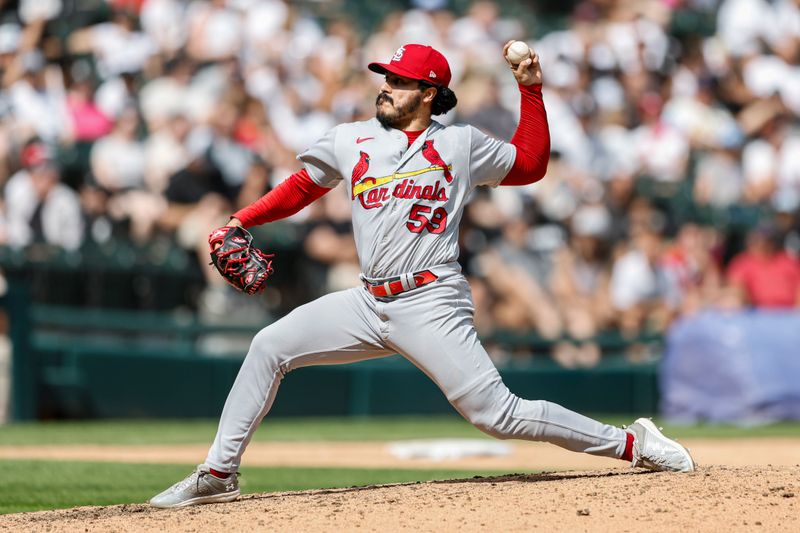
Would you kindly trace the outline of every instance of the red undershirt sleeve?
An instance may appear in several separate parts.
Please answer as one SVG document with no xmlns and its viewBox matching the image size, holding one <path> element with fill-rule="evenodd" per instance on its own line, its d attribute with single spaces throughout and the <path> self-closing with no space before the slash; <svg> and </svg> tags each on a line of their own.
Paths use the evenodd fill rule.
<svg viewBox="0 0 800 533">
<path fill-rule="evenodd" d="M 288 217 L 294 214 L 321 197 L 332 189 L 318 185 L 313 181 L 305 169 L 290 176 L 272 190 L 255 202 L 232 215 L 241 221 L 243 227 L 248 228 Z"/>
<path fill-rule="evenodd" d="M 546 173 L 550 152 L 550 138 L 546 112 L 542 97 L 542 88 L 540 84 L 528 86 L 519 86 L 521 94 L 521 105 L 520 122 L 511 142 L 517 149 L 514 165 L 505 178 L 501 181 L 500 185 L 525 185 L 533 183 L 541 179 Z"/>
</svg>

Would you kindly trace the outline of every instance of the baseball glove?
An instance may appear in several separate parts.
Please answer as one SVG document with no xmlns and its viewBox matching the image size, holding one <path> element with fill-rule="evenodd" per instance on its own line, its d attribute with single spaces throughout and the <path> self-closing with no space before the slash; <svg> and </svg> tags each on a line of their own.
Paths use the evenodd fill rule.
<svg viewBox="0 0 800 533">
<path fill-rule="evenodd" d="M 238 290 L 253 295 L 264 289 L 266 281 L 273 271 L 271 265 L 274 254 L 267 254 L 252 246 L 252 235 L 242 227 L 223 226 L 213 231 L 209 236 L 209 243 L 211 250 L 211 262 L 225 279 Z"/>
</svg>

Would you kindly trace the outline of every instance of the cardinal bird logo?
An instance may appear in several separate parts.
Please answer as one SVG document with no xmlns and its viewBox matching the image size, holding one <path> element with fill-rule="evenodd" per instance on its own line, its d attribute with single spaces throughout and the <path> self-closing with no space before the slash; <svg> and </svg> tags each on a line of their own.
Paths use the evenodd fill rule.
<svg viewBox="0 0 800 533">
<path fill-rule="evenodd" d="M 380 200 L 372 199 L 370 202 L 365 199 L 366 194 L 362 191 L 356 194 L 356 186 L 361 183 L 362 187 L 366 185 L 368 190 L 374 188 L 371 186 L 377 182 L 376 178 L 372 177 L 364 177 L 368 170 L 370 162 L 370 156 L 365 152 L 361 151 L 359 160 L 354 167 L 351 176 L 351 193 L 354 200 L 357 196 L 360 202 L 365 209 L 372 209 L 382 207 L 385 203 Z M 380 191 L 375 190 L 369 194 L 373 194 Z"/>
<path fill-rule="evenodd" d="M 353 191 L 355 186 L 359 181 L 366 173 L 369 167 L 370 161 L 370 155 L 363 151 L 360 151 L 360 158 L 356 165 L 354 166 L 351 177 L 351 191 Z M 355 198 L 355 194 L 353 192 L 353 198 Z"/>
<path fill-rule="evenodd" d="M 443 173 L 447 183 L 452 183 L 453 177 L 448 166 L 441 157 L 438 152 L 434 147 L 433 140 L 426 140 L 423 145 L 422 154 L 428 162 L 429 162 L 434 166 L 441 166 L 443 169 Z"/>
</svg>

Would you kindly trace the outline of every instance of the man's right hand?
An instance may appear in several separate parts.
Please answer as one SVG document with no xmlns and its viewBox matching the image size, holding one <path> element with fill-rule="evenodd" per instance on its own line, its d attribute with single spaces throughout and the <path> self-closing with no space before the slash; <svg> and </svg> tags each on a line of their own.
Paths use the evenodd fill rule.
<svg viewBox="0 0 800 533">
<path fill-rule="evenodd" d="M 513 65 L 507 57 L 507 53 L 509 46 L 515 41 L 511 40 L 506 43 L 503 49 L 503 56 L 510 67 L 519 85 L 528 86 L 537 84 L 542 85 L 542 71 L 538 55 L 534 50 L 530 49 L 530 57 L 524 60 L 517 65 Z"/>
</svg>

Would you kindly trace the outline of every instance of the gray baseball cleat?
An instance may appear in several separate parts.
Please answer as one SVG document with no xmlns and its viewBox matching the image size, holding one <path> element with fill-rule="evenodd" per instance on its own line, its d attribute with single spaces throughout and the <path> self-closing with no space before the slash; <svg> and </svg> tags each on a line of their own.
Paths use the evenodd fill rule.
<svg viewBox="0 0 800 533">
<path fill-rule="evenodd" d="M 688 450 L 677 442 L 664 436 L 651 420 L 644 418 L 639 418 L 632 424 L 624 428 L 634 435 L 632 467 L 641 467 L 657 471 L 691 472 L 695 470 L 695 464 Z"/>
<path fill-rule="evenodd" d="M 229 502 L 238 498 L 240 494 L 238 482 L 238 473 L 234 473 L 225 479 L 218 478 L 211 474 L 208 464 L 201 464 L 187 477 L 149 500 L 150 505 L 160 508 L 176 508 L 194 505 L 213 503 Z"/>
</svg>

